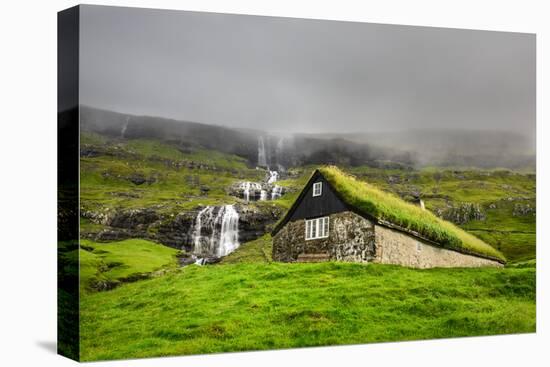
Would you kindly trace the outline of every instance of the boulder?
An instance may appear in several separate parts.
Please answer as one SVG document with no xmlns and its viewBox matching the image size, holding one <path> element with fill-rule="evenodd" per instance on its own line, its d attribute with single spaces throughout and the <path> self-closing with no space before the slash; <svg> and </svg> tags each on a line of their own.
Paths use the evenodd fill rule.
<svg viewBox="0 0 550 367">
<path fill-rule="evenodd" d="M 520 203 L 516 203 L 514 206 L 513 211 L 513 216 L 522 216 L 535 215 L 536 209 L 535 211 L 535 207 L 531 206 L 529 203 L 525 204 Z"/>
<path fill-rule="evenodd" d="M 486 214 L 480 205 L 476 203 L 467 203 L 453 204 L 455 205 L 449 204 L 447 208 L 439 209 L 436 210 L 436 214 L 442 218 L 446 220 L 450 221 L 456 224 L 464 224 L 470 221 L 475 220 L 486 220 Z"/>
</svg>

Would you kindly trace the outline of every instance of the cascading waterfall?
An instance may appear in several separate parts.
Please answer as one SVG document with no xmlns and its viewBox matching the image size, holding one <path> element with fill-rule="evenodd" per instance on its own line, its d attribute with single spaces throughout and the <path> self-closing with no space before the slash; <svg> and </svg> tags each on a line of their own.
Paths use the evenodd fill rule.
<svg viewBox="0 0 550 367">
<path fill-rule="evenodd" d="M 272 200 L 278 199 L 282 194 L 282 187 L 278 185 L 275 185 L 272 190 L 271 197 Z"/>
<path fill-rule="evenodd" d="M 258 154 L 257 167 L 267 168 L 269 170 L 274 169 L 280 172 L 285 172 L 284 162 L 285 164 L 285 149 L 286 151 L 291 143 L 292 145 L 292 139 L 289 139 L 283 136 L 278 137 L 270 135 L 262 135 L 258 137 L 258 142 L 257 146 Z"/>
<path fill-rule="evenodd" d="M 240 187 L 243 191 L 243 194 L 244 198 L 247 202 L 250 201 L 250 196 L 251 190 L 253 193 L 255 198 L 257 195 L 257 193 L 260 193 L 260 201 L 261 199 L 261 194 L 262 188 L 260 184 L 255 182 L 250 182 L 246 181 L 248 182 L 242 182 Z"/>
<path fill-rule="evenodd" d="M 197 258 L 197 264 L 204 264 L 203 257 L 220 257 L 225 256 L 232 252 L 239 247 L 238 234 L 238 229 L 239 215 L 233 205 L 226 205 L 219 207 L 207 206 L 199 212 L 195 220 L 193 235 L 194 253 Z"/>
<path fill-rule="evenodd" d="M 269 177 L 267 182 L 268 184 L 272 184 L 276 182 L 278 180 L 279 174 L 277 171 L 271 171 L 270 169 L 269 173 Z"/>
<path fill-rule="evenodd" d="M 221 218 L 221 230 L 219 244 L 217 254 L 218 257 L 225 256 L 232 252 L 239 247 L 238 234 L 238 230 L 239 214 L 232 205 L 227 205 L 223 207 L 225 212 Z"/>
<path fill-rule="evenodd" d="M 267 158 L 265 146 L 264 138 L 263 136 L 259 136 L 258 141 L 258 166 L 263 167 L 267 167 Z"/>
<path fill-rule="evenodd" d="M 193 234 L 193 238 L 194 252 L 199 254 L 204 253 L 209 250 L 206 245 L 211 241 L 206 242 L 207 236 L 202 237 L 202 229 L 204 225 L 207 228 L 211 226 L 214 207 L 208 206 L 199 212 L 195 220 L 194 230 Z"/>
<path fill-rule="evenodd" d="M 279 198 L 282 194 L 282 187 L 278 185 L 275 185 L 275 182 L 277 182 L 279 177 L 279 175 L 278 171 L 271 171 L 270 169 L 269 173 L 269 177 L 267 183 L 273 185 L 271 192 L 271 200 L 274 200 Z"/>
<path fill-rule="evenodd" d="M 126 120 L 121 130 L 121 138 L 125 139 L 125 134 L 128 126 L 130 117 L 128 115 L 126 119 Z"/>
<path fill-rule="evenodd" d="M 254 199 L 258 198 L 257 194 L 259 191 L 260 195 L 259 200 L 267 200 L 269 196 L 272 200 L 279 198 L 282 194 L 282 187 L 274 184 L 279 180 L 279 171 L 270 169 L 271 160 L 272 156 L 270 148 L 270 136 L 267 137 L 267 143 L 264 136 L 258 136 L 258 167 L 268 168 L 268 175 L 265 182 L 269 185 L 269 190 L 263 189 L 261 184 L 250 182 L 243 182 L 240 187 L 243 191 L 244 199 L 248 202 L 251 198 L 251 192 L 254 192 Z M 280 170 L 284 169 L 281 164 L 280 164 L 285 142 L 282 136 L 278 141 L 275 147 L 275 155 L 276 165 Z"/>
</svg>

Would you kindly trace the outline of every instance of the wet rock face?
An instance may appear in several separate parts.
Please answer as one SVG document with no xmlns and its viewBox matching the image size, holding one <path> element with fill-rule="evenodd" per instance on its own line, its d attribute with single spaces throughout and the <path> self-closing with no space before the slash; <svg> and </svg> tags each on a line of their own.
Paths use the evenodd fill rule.
<svg viewBox="0 0 550 367">
<path fill-rule="evenodd" d="M 312 254 L 327 253 L 330 260 L 361 262 L 373 261 L 375 253 L 375 239 L 373 223 L 351 212 L 344 212 L 330 215 L 329 224 L 329 238 L 305 240 L 305 220 L 299 220 L 287 223 L 273 238 L 273 257 L 274 261 L 290 262 L 297 261 L 299 254 Z"/>
<path fill-rule="evenodd" d="M 130 232 L 125 230 L 119 229 L 104 229 L 91 238 L 95 240 L 95 241 L 102 242 L 121 241 L 126 239 L 131 238 L 136 235 L 136 232 Z"/>
<path fill-rule="evenodd" d="M 190 239 L 189 230 L 192 227 L 196 212 L 192 211 L 184 212 L 174 216 L 162 215 L 157 212 L 154 208 L 144 208 L 142 209 L 116 210 L 112 209 L 105 209 L 97 211 L 81 210 L 81 216 L 88 219 L 93 223 L 103 225 L 105 229 L 92 233 L 82 233 L 83 237 L 89 238 L 99 242 L 117 241 L 129 238 L 143 238 L 152 240 L 174 248 L 181 248 L 192 243 Z"/>
<path fill-rule="evenodd" d="M 268 200 L 275 199 L 287 192 L 287 189 L 274 183 L 261 182 L 250 182 L 244 181 L 242 182 L 236 182 L 227 189 L 227 193 L 232 196 L 251 201 Z"/>
<path fill-rule="evenodd" d="M 122 211 L 117 211 L 112 214 L 108 219 L 105 224 L 111 227 L 115 227 L 129 229 L 143 229 L 147 227 L 152 223 L 160 219 L 160 217 L 155 210 L 148 208 L 143 209 L 133 209 Z"/>
<path fill-rule="evenodd" d="M 200 209 L 184 211 L 177 214 L 159 214 L 155 208 L 144 208 L 142 209 L 120 210 L 106 209 L 94 211 L 90 210 L 81 210 L 81 216 L 88 219 L 93 223 L 104 226 L 102 230 L 91 232 L 83 232 L 82 237 L 102 242 L 115 241 L 131 238 L 143 238 L 158 242 L 170 247 L 193 251 L 193 233 L 196 218 Z M 253 240 L 270 231 L 273 225 L 283 213 L 279 208 L 273 205 L 266 205 L 258 206 L 241 204 L 236 206 L 239 217 L 238 230 L 240 243 Z M 209 235 L 206 231 L 203 235 Z"/>
<path fill-rule="evenodd" d="M 244 199 L 246 196 L 246 191 L 248 188 L 248 197 L 250 201 L 255 201 L 260 200 L 261 196 L 261 190 L 263 190 L 262 184 L 258 182 L 248 182 L 245 181 L 241 182 L 237 182 L 233 184 L 229 187 L 227 191 L 229 195 Z"/>
<path fill-rule="evenodd" d="M 156 232 L 154 235 L 154 239 L 159 242 L 168 246 L 180 249 L 184 249 L 188 251 L 192 250 L 193 242 L 192 236 L 194 221 L 198 211 L 184 211 L 172 217 L 167 218 L 160 223 L 156 224 L 153 224 L 152 228 Z"/>
<path fill-rule="evenodd" d="M 473 220 L 486 220 L 486 214 L 480 205 L 476 203 L 463 203 L 456 205 L 450 205 L 446 208 L 442 209 L 436 209 L 435 214 L 444 219 L 452 222 L 456 224 L 464 224 L 469 222 Z"/>
<path fill-rule="evenodd" d="M 281 209 L 275 206 L 267 206 L 258 207 L 250 205 L 237 205 L 236 208 L 239 214 L 239 240 L 241 243 L 250 241 L 260 237 L 271 230 L 272 225 L 283 215 Z"/>
</svg>

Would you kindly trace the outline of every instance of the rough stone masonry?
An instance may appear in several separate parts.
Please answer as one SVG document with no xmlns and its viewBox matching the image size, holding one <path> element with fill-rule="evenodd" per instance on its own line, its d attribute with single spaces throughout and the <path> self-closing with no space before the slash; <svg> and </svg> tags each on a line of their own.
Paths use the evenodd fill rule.
<svg viewBox="0 0 550 367">
<path fill-rule="evenodd" d="M 445 267 L 460 267 L 503 266 L 499 262 L 439 247 L 397 230 L 380 225 L 350 211 L 346 211 L 330 215 L 330 228 L 328 238 L 305 240 L 305 220 L 301 219 L 289 222 L 273 237 L 273 261 L 292 262 L 297 261 L 299 256 L 303 254 L 326 254 L 329 260 L 356 262 L 368 262 L 399 265 L 418 268 Z"/>
</svg>

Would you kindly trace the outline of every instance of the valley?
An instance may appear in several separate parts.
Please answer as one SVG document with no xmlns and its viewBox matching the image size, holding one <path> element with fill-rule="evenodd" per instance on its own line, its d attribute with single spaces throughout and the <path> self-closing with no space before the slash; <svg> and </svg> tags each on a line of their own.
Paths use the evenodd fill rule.
<svg viewBox="0 0 550 367">
<path fill-rule="evenodd" d="M 529 165 L 514 168 L 416 165 L 405 152 L 386 157 L 383 150 L 373 151 L 357 144 L 349 151 L 344 140 L 325 140 L 318 146 L 311 139 L 300 153 L 283 139 L 249 131 L 228 135 L 229 144 L 205 143 L 200 138 L 207 127 L 195 126 L 190 138 L 165 138 L 161 129 L 150 135 L 143 120 L 138 124 L 120 117 L 120 127 L 109 131 L 85 124 L 81 133 L 80 180 L 80 249 L 67 249 L 63 259 L 69 264 L 80 258 L 81 340 L 84 360 L 94 360 L 342 344 L 528 332 L 535 332 L 536 250 L 536 175 Z M 386 265 L 341 263 L 283 264 L 271 261 L 271 229 L 293 202 L 319 162 L 333 164 L 384 191 L 410 202 L 423 201 L 426 209 L 474 234 L 504 254 L 508 264 L 502 269 L 439 269 L 419 270 Z M 215 128 L 208 126 L 208 134 L 220 137 Z"/>
</svg>

